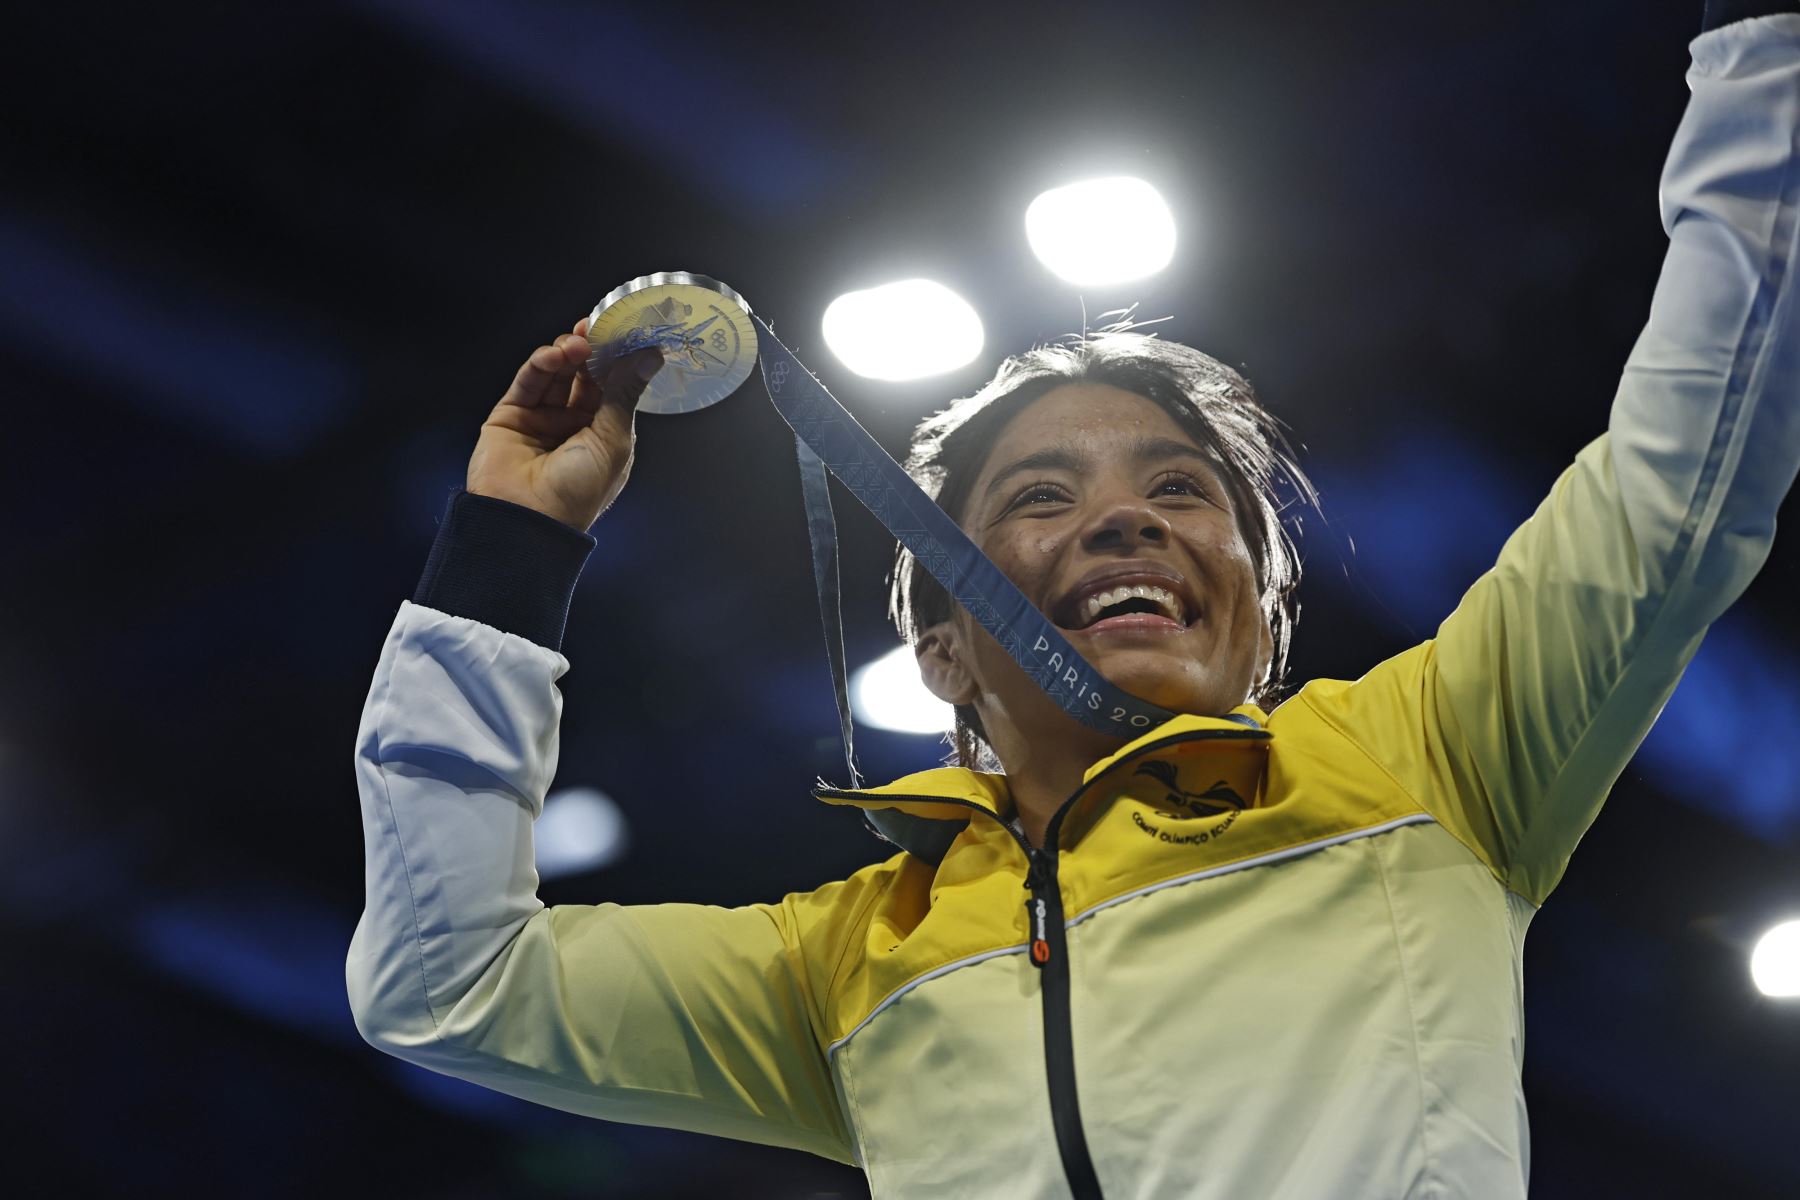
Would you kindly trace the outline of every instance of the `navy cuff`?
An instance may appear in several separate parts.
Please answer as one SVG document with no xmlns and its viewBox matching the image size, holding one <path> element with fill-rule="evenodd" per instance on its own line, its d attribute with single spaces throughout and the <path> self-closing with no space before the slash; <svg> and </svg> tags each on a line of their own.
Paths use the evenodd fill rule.
<svg viewBox="0 0 1800 1200">
<path fill-rule="evenodd" d="M 597 539 L 538 511 L 503 500 L 457 490 L 451 497 L 412 602 L 483 623 L 559 652 L 575 583 Z"/>
<path fill-rule="evenodd" d="M 1740 20 L 1786 12 L 1800 12 L 1800 4 L 1793 0 L 1706 0 L 1704 9 L 1702 33 Z"/>
</svg>

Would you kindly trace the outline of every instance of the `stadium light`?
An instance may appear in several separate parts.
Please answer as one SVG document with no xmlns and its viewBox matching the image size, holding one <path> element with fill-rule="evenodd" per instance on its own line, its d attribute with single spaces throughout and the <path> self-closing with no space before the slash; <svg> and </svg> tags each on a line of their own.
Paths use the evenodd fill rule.
<svg viewBox="0 0 1800 1200">
<path fill-rule="evenodd" d="M 903 645 L 860 668 L 853 676 L 851 682 L 852 711 L 860 722 L 878 728 L 914 734 L 941 734 L 954 728 L 954 708 L 930 693 L 921 680 L 915 656 L 910 646 Z"/>
<path fill-rule="evenodd" d="M 555 791 L 546 797 L 542 814 L 534 825 L 534 842 L 537 871 L 542 880 L 603 868 L 621 858 L 629 842 L 624 814 L 612 799 L 598 789 L 577 787 Z"/>
<path fill-rule="evenodd" d="M 850 370 L 864 377 L 889 381 L 917 379 L 952 371 L 974 360 L 985 342 L 982 324 L 972 305 L 946 286 L 923 278 L 904 280 L 841 295 L 828 306 L 823 319 L 823 334 L 827 345 Z"/>
<path fill-rule="evenodd" d="M 1055 274 L 1076 285 L 1104 285 L 1140 279 L 1163 269 L 1173 258 L 1176 234 L 1173 216 L 1162 196 L 1146 181 L 1132 177 L 1114 177 L 1078 182 L 1046 191 L 1034 199 L 1026 211 L 1026 235 L 1035 254 Z"/>
<path fill-rule="evenodd" d="M 1765 932 L 1757 942 L 1751 954 L 1750 971 L 1754 983 L 1764 995 L 1777 998 L 1800 997 L 1800 918 L 1777 924 Z"/>
</svg>

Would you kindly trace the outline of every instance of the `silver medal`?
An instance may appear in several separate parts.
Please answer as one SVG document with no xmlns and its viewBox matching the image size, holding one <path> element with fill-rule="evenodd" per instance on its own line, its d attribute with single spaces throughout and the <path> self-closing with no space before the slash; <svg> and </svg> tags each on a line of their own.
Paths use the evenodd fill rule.
<svg viewBox="0 0 1800 1200">
<path fill-rule="evenodd" d="M 635 279 L 609 292 L 591 313 L 587 336 L 591 349 L 586 369 L 596 379 L 612 359 L 652 345 L 660 347 L 665 361 L 636 405 L 639 411 L 663 414 L 693 412 L 723 400 L 745 382 L 754 369 L 757 356 L 757 337 L 747 302 L 727 285 L 706 276 L 683 272 L 663 272 Z"/>
</svg>

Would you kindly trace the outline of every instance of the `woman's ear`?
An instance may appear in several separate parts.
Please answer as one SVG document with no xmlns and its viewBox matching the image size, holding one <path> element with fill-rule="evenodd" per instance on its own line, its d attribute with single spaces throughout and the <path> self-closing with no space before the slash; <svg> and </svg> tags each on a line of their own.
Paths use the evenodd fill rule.
<svg viewBox="0 0 1800 1200">
<path fill-rule="evenodd" d="M 921 630 L 914 647 L 922 678 L 928 690 L 940 700 L 955 705 L 972 703 L 978 693 L 974 681 L 963 662 L 952 623 L 947 620 Z"/>
</svg>

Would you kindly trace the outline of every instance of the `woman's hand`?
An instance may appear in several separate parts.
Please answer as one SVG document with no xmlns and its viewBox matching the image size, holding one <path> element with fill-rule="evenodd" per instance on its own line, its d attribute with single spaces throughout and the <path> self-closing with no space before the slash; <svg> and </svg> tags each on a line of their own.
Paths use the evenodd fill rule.
<svg viewBox="0 0 1800 1200">
<path fill-rule="evenodd" d="M 598 384 L 582 369 L 589 355 L 585 317 L 568 333 L 532 353 L 483 425 L 467 471 L 466 491 L 530 507 L 584 532 L 615 499 L 628 478 L 634 452 L 636 403 L 663 360 L 654 346 L 609 362 Z"/>
</svg>

